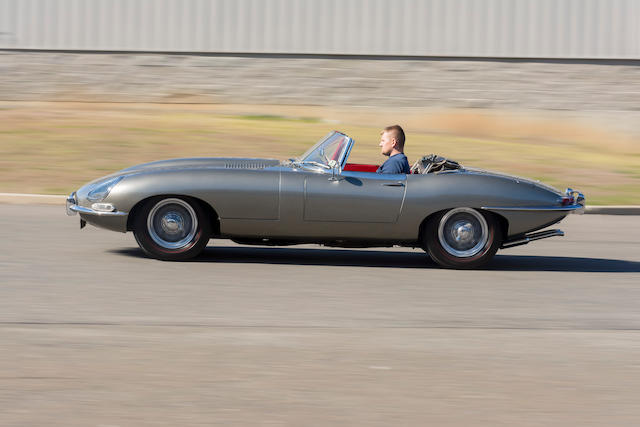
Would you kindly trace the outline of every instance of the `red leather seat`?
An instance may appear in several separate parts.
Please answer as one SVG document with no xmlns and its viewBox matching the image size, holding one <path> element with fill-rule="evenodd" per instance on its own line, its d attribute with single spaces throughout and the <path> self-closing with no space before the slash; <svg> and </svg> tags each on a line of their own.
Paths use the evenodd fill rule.
<svg viewBox="0 0 640 427">
<path fill-rule="evenodd" d="M 362 164 L 348 163 L 347 163 L 343 169 L 345 171 L 350 171 L 371 172 L 376 172 L 379 166 L 379 165 Z"/>
</svg>

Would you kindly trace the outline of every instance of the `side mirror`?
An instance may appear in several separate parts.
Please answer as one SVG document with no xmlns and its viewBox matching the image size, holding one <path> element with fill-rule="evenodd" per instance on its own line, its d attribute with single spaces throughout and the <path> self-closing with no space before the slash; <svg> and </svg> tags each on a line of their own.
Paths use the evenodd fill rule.
<svg viewBox="0 0 640 427">
<path fill-rule="evenodd" d="M 339 163 L 335 160 L 330 160 L 328 163 L 328 165 L 332 172 L 332 175 L 330 179 L 328 180 L 333 181 L 337 181 L 338 179 L 336 176 L 336 171 L 338 171 L 339 167 Z"/>
</svg>

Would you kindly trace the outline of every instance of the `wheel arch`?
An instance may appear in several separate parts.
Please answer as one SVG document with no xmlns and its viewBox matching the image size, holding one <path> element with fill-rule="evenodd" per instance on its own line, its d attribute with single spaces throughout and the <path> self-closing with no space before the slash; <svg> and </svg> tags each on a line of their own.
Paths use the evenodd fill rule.
<svg viewBox="0 0 640 427">
<path fill-rule="evenodd" d="M 128 231 L 133 231 L 135 219 L 142 206 L 150 200 L 156 199 L 159 200 L 172 197 L 181 198 L 198 203 L 205 211 L 209 219 L 211 227 L 211 235 L 215 236 L 220 234 L 220 222 L 219 217 L 215 209 L 210 204 L 203 200 L 196 197 L 177 194 L 159 194 L 161 195 L 156 195 L 145 198 L 136 203 L 130 211 L 128 215 L 126 229 Z"/>
</svg>

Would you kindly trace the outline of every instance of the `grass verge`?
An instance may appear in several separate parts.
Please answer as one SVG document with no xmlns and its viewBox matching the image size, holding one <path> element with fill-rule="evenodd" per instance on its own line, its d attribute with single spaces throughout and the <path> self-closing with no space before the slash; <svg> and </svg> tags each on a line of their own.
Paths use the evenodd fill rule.
<svg viewBox="0 0 640 427">
<path fill-rule="evenodd" d="M 597 128 L 586 122 L 560 120 L 553 117 L 527 117 L 495 111 L 423 111 L 412 109 L 397 111 L 375 111 L 364 108 L 337 108 L 293 106 L 67 103 L 19 103 L 5 102 L 0 104 L 0 192 L 67 194 L 89 180 L 137 163 L 175 157 L 220 156 L 287 158 L 301 154 L 312 144 L 333 128 L 353 136 L 357 143 L 350 158 L 351 162 L 380 163 L 385 159 L 379 154 L 378 144 L 380 128 L 399 122 L 407 133 L 406 151 L 411 163 L 424 154 L 435 153 L 455 159 L 468 166 L 485 168 L 537 179 L 561 189 L 572 187 L 585 192 L 589 204 L 640 204 L 640 142 L 632 137 Z"/>
</svg>

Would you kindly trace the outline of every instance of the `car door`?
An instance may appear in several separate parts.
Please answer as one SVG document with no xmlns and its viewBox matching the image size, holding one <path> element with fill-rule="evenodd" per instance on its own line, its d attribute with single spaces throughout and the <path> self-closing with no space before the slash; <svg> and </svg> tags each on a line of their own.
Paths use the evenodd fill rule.
<svg viewBox="0 0 640 427">
<path fill-rule="evenodd" d="M 330 173 L 310 173 L 305 177 L 304 186 L 304 202 L 303 221 L 309 221 L 371 223 L 395 223 L 400 213 L 405 195 L 407 179 L 405 174 L 381 174 L 375 173 L 345 171 L 334 176 Z"/>
</svg>

